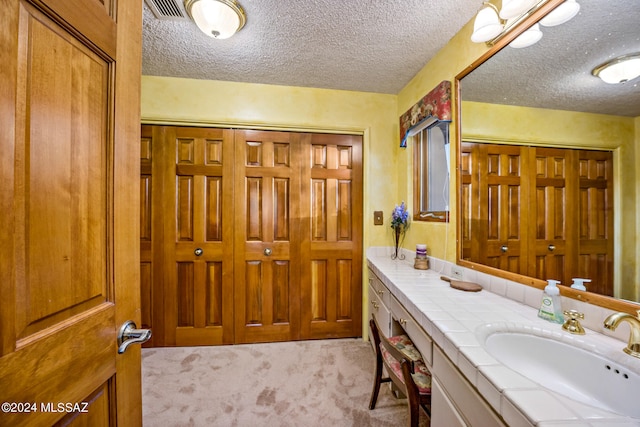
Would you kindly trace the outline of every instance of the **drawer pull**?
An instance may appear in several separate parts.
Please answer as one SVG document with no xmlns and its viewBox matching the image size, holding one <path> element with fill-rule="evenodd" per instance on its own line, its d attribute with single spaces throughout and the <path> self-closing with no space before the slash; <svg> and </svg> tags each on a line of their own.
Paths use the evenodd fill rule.
<svg viewBox="0 0 640 427">
<path fill-rule="evenodd" d="M 377 293 L 381 296 L 385 295 L 384 294 L 384 291 L 382 290 L 378 290 Z"/>
<path fill-rule="evenodd" d="M 404 326 L 405 324 L 406 326 L 407 321 L 408 320 L 404 319 L 400 318 L 398 321 L 400 324 Z"/>
<path fill-rule="evenodd" d="M 373 307 L 377 310 L 379 307 L 379 306 L 376 301 L 372 301 L 372 303 Z"/>
</svg>

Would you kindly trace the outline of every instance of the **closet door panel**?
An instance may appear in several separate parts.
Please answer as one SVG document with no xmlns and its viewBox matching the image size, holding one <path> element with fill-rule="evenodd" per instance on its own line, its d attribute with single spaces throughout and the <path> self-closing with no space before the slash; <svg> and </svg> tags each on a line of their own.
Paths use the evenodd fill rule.
<svg viewBox="0 0 640 427">
<path fill-rule="evenodd" d="M 361 334 L 362 300 L 362 279 L 361 275 L 362 251 L 361 231 L 362 227 L 362 168 L 361 159 L 362 141 L 360 136 L 320 134 L 308 134 L 303 136 L 302 141 L 305 163 L 311 167 L 302 171 L 302 218 L 311 218 L 301 224 L 304 238 L 302 242 L 301 323 L 301 338 L 355 337 Z"/>
<path fill-rule="evenodd" d="M 164 345 L 199 345 L 233 343 L 233 229 L 234 225 L 233 206 L 233 131 L 207 128 L 165 127 L 163 141 L 165 158 L 162 182 L 165 192 L 162 205 L 164 250 Z"/>
<path fill-rule="evenodd" d="M 580 211 L 579 230 L 579 264 L 575 277 L 591 278 L 592 282 L 587 285 L 587 289 L 604 295 L 613 296 L 613 161 L 611 152 L 587 151 L 583 150 L 578 153 L 579 157 L 579 207 Z"/>
<path fill-rule="evenodd" d="M 302 168 L 298 133 L 241 130 L 235 132 L 235 178 L 237 186 L 234 247 L 235 283 L 235 342 L 239 343 L 295 340 L 299 338 L 300 308 L 300 253 L 298 249 L 301 241 L 299 229 L 300 215 L 300 172 Z"/>
<path fill-rule="evenodd" d="M 527 167 L 526 160 L 522 154 L 522 147 L 516 146 L 478 144 L 478 188 L 480 205 L 478 226 L 480 230 L 480 242 L 486 242 L 484 248 L 479 248 L 479 255 L 483 263 L 490 266 L 515 273 L 526 274 L 527 268 L 526 262 L 527 256 L 527 237 L 522 228 L 522 209 L 527 207 L 522 203 L 529 198 L 526 184 L 527 176 L 522 174 Z"/>
<path fill-rule="evenodd" d="M 577 250 L 577 241 L 576 237 L 577 223 L 568 219 L 577 203 L 577 182 L 576 165 L 577 159 L 575 150 L 544 148 L 534 148 L 529 148 L 533 167 L 531 173 L 535 173 L 535 179 L 532 183 L 532 215 L 528 221 L 531 240 L 534 244 L 535 268 L 531 269 L 529 275 L 544 279 L 551 279 L 560 280 L 564 284 L 570 284 L 570 277 L 575 270 Z"/>
</svg>

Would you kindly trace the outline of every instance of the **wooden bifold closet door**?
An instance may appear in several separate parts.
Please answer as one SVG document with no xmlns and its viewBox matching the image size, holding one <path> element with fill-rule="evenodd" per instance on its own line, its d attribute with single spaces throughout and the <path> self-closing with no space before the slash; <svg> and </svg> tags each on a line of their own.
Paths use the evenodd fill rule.
<svg viewBox="0 0 640 427">
<path fill-rule="evenodd" d="M 574 277 L 591 278 L 590 290 L 606 295 L 613 294 L 613 187 L 612 152 L 464 142 L 461 154 L 462 181 L 461 185 L 463 222 L 463 258 L 506 271 L 542 279 L 555 278 L 568 285 Z"/>
<path fill-rule="evenodd" d="M 359 336 L 361 331 L 362 190 L 361 141 L 360 136 L 269 131 L 159 126 L 142 126 L 141 208 L 141 256 L 143 321 L 156 332 L 153 345 L 205 345 L 296 340 L 300 339 Z"/>
</svg>

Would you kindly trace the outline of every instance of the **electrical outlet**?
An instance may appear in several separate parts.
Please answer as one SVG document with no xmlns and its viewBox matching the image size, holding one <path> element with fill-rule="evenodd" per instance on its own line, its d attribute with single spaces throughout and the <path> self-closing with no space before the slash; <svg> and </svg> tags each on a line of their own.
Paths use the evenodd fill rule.
<svg viewBox="0 0 640 427">
<path fill-rule="evenodd" d="M 459 266 L 452 266 L 452 268 L 451 273 L 452 271 L 452 276 L 456 278 L 457 279 L 462 279 L 463 277 L 463 268 Z"/>
</svg>

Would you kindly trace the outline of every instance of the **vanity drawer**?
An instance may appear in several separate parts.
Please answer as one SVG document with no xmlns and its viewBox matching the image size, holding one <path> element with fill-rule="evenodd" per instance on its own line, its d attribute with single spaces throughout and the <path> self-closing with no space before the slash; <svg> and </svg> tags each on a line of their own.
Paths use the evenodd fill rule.
<svg viewBox="0 0 640 427">
<path fill-rule="evenodd" d="M 373 286 L 369 286 L 368 294 L 369 300 L 369 320 L 374 316 L 382 333 L 387 337 L 391 336 L 391 316 L 389 308 L 378 298 L 378 294 Z M 371 338 L 370 336 L 370 341 L 374 341 Z"/>
<path fill-rule="evenodd" d="M 377 276 L 369 269 L 369 283 L 371 287 L 373 287 L 374 291 L 379 299 L 385 306 L 389 307 L 391 297 L 390 293 L 387 288 Z"/>
<path fill-rule="evenodd" d="M 433 362 L 432 349 L 433 346 L 431 338 L 397 300 L 395 297 L 391 297 L 390 307 L 392 318 L 398 322 L 405 331 L 411 340 L 422 355 L 427 365 L 431 366 Z"/>
</svg>

